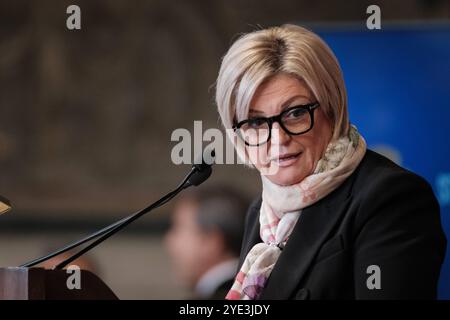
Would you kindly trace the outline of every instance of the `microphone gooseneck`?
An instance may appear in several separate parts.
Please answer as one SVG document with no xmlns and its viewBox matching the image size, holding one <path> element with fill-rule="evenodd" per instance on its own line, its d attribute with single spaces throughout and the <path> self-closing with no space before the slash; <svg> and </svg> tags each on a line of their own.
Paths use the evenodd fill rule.
<svg viewBox="0 0 450 320">
<path fill-rule="evenodd" d="M 56 269 L 61 269 L 84 254 L 127 226 L 134 221 L 149 212 L 163 205 L 168 202 L 183 190 L 191 186 L 198 186 L 209 178 L 212 172 L 212 165 L 214 161 L 215 151 L 211 149 L 210 153 L 210 159 L 205 160 L 203 155 L 195 161 L 190 171 L 176 188 L 157 201 L 143 209 L 108 226 L 86 237 L 45 256 L 20 265 L 20 267 L 31 267 L 41 263 L 81 245 L 91 240 L 97 239 L 90 244 L 54 267 Z"/>
</svg>

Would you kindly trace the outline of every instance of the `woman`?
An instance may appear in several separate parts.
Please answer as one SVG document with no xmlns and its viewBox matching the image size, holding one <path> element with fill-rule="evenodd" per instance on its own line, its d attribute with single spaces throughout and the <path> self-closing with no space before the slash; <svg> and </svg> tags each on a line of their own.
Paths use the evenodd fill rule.
<svg viewBox="0 0 450 320">
<path fill-rule="evenodd" d="M 240 158 L 260 172 L 262 180 L 262 196 L 249 208 L 238 273 L 226 299 L 435 299 L 438 279 L 446 248 L 446 240 L 441 226 L 439 206 L 429 185 L 424 179 L 398 166 L 386 158 L 366 148 L 365 140 L 349 122 L 346 91 L 340 66 L 329 47 L 315 34 L 298 26 L 287 25 L 258 31 L 242 36 L 231 47 L 223 59 L 216 86 L 216 102 L 224 126 L 233 142 Z"/>
</svg>

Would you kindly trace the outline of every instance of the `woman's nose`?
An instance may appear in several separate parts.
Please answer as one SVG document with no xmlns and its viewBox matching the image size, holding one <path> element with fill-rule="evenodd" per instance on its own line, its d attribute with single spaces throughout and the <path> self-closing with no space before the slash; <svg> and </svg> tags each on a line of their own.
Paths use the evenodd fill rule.
<svg viewBox="0 0 450 320">
<path fill-rule="evenodd" d="M 289 134 L 280 126 L 278 122 L 274 122 L 272 126 L 271 139 L 271 143 L 281 145 L 287 143 L 290 139 L 291 138 Z"/>
</svg>

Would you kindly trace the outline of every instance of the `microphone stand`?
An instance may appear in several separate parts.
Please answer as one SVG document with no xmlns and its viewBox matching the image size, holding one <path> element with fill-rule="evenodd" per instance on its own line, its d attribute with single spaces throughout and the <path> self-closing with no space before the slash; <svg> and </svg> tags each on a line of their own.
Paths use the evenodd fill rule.
<svg viewBox="0 0 450 320">
<path fill-rule="evenodd" d="M 113 235 L 121 230 L 140 217 L 153 210 L 165 204 L 183 190 L 191 186 L 197 186 L 210 177 L 212 170 L 211 165 L 206 163 L 202 160 L 202 164 L 194 164 L 190 171 L 179 185 L 172 191 L 167 194 L 157 201 L 143 209 L 108 226 L 84 238 L 66 246 L 52 253 L 37 259 L 30 261 L 19 266 L 20 267 L 31 267 L 41 263 L 63 253 L 79 246 L 93 239 L 99 238 L 78 252 L 54 267 L 54 269 L 62 269 L 68 264 L 76 259 Z M 213 149 L 210 154 L 213 158 L 215 154 Z"/>
</svg>

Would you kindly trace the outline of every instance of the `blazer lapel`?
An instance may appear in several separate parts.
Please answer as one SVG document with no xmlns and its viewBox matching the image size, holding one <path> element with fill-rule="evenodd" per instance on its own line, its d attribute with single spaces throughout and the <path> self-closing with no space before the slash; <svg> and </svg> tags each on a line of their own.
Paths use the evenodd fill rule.
<svg viewBox="0 0 450 320">
<path fill-rule="evenodd" d="M 259 199 L 256 205 L 252 209 L 251 226 L 249 226 L 249 230 L 245 232 L 243 241 L 243 245 L 241 250 L 238 271 L 240 270 L 245 259 L 248 253 L 255 244 L 262 242 L 260 235 L 259 213 L 261 205 L 261 199 Z"/>
<path fill-rule="evenodd" d="M 295 227 L 269 278 L 265 288 L 261 294 L 260 299 L 289 299 L 298 287 L 318 251 L 333 229 L 339 222 L 345 213 L 351 198 L 349 194 L 351 179 L 347 179 L 340 187 L 326 197 L 311 206 L 304 209 Z"/>
</svg>

